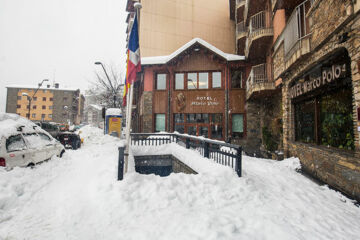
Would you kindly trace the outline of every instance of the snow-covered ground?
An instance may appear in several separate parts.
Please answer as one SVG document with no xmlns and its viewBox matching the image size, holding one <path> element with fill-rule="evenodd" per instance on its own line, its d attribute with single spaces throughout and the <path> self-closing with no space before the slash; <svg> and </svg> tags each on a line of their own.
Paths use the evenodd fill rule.
<svg viewBox="0 0 360 240">
<path fill-rule="evenodd" d="M 110 136 L 102 136 L 102 130 L 85 126 L 82 130 L 82 137 L 86 138 L 81 149 L 74 151 L 68 149 L 63 158 L 55 158 L 33 168 L 16 168 L 11 171 L 0 170 L 0 240 L 21 239 L 51 240 L 77 239 L 84 240 L 97 239 L 240 239 L 360 239 L 360 208 L 356 207 L 349 199 L 325 186 L 320 186 L 295 171 L 299 166 L 299 161 L 293 158 L 279 162 L 248 157 L 243 158 L 243 177 L 239 179 L 232 169 L 214 163 L 202 157 L 197 153 L 172 144 L 153 149 L 142 147 L 133 147 L 133 154 L 152 154 L 171 153 L 200 173 L 196 175 L 174 174 L 163 178 L 153 175 L 141 175 L 135 172 L 133 162 L 129 163 L 129 170 L 123 181 L 117 182 L 117 147 L 124 143 Z"/>
</svg>

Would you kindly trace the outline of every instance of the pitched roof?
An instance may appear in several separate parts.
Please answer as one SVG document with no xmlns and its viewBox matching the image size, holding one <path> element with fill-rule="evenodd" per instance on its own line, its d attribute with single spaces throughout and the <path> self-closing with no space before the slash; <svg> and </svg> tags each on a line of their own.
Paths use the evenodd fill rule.
<svg viewBox="0 0 360 240">
<path fill-rule="evenodd" d="M 232 54 L 225 53 L 219 49 L 205 41 L 200 38 L 195 38 L 190 41 L 172 53 L 172 54 L 165 56 L 145 57 L 141 58 L 141 65 L 165 64 L 167 63 L 189 48 L 197 43 L 208 49 L 214 53 L 228 61 L 232 61 L 245 60 L 245 56 L 243 56 Z"/>
</svg>

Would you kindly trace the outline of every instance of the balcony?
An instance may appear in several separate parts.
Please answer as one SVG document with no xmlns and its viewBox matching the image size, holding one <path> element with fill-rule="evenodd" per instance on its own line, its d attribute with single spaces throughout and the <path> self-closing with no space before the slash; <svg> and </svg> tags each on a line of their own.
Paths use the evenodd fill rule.
<svg viewBox="0 0 360 240">
<path fill-rule="evenodd" d="M 311 52 L 310 36 L 311 36 L 310 32 L 309 21 L 306 17 L 306 12 L 311 8 L 310 0 L 306 0 L 295 8 L 289 19 L 287 24 L 283 32 L 284 46 L 284 53 L 285 69 L 289 68 L 292 65 L 298 60 L 307 54 Z"/>
<path fill-rule="evenodd" d="M 253 15 L 250 19 L 249 30 L 249 34 L 246 42 L 245 49 L 245 53 L 246 57 L 251 58 L 251 56 L 258 56 L 264 53 L 269 43 L 270 45 L 272 40 L 273 34 L 273 30 L 272 26 L 271 15 L 269 11 L 263 11 Z M 252 52 L 250 48 L 254 47 L 257 50 Z M 253 45 L 257 46 L 253 47 Z"/>
<path fill-rule="evenodd" d="M 244 6 L 245 6 L 246 0 L 236 0 L 236 8 L 238 8 Z"/>
<path fill-rule="evenodd" d="M 267 95 L 275 90 L 275 83 L 272 81 L 271 76 L 271 66 L 264 63 L 265 64 L 260 64 L 252 67 L 252 69 L 246 82 L 246 99 L 249 100 L 250 98 L 254 98 Z"/>
<path fill-rule="evenodd" d="M 236 26 L 236 33 L 237 39 L 239 39 L 247 36 L 247 26 L 246 28 L 245 23 L 244 21 L 239 23 Z"/>
</svg>

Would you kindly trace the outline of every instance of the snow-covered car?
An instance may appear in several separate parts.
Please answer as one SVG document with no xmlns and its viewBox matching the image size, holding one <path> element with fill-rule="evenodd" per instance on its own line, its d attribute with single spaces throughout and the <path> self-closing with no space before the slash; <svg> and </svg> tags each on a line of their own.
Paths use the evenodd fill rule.
<svg viewBox="0 0 360 240">
<path fill-rule="evenodd" d="M 32 122 L 16 114 L 0 113 L 0 167 L 5 167 L 8 169 L 18 166 L 31 166 L 49 159 L 55 155 L 61 157 L 65 150 L 64 146 L 61 144 L 48 133 Z"/>
</svg>

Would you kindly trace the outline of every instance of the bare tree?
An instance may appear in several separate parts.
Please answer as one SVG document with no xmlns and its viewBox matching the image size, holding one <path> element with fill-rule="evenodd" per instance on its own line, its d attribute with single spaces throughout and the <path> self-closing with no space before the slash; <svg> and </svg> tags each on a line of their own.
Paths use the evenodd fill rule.
<svg viewBox="0 0 360 240">
<path fill-rule="evenodd" d="M 109 80 L 104 71 L 95 71 L 95 80 L 90 82 L 91 84 L 90 88 L 87 92 L 87 95 L 90 95 L 93 103 L 109 108 L 115 107 L 118 108 L 122 108 L 123 90 L 124 85 L 123 83 L 124 79 L 123 74 L 119 71 L 112 65 L 106 69 L 109 76 Z"/>
</svg>

